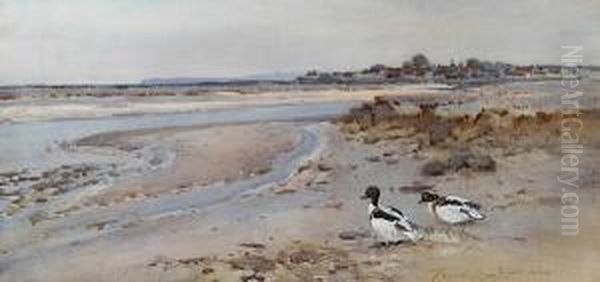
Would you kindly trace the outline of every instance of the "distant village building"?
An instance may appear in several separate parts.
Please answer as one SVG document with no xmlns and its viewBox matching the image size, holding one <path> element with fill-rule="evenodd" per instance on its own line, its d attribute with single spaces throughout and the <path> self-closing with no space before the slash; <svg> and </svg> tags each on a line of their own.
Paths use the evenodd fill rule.
<svg viewBox="0 0 600 282">
<path fill-rule="evenodd" d="M 440 64 L 432 66 L 424 55 L 420 54 L 413 57 L 411 61 L 405 61 L 401 67 L 394 67 L 378 64 L 359 71 L 327 72 L 320 72 L 316 70 L 312 70 L 297 78 L 298 83 L 321 83 L 325 84 L 336 83 L 341 84 L 364 83 L 392 83 L 413 82 L 417 83 L 430 82 L 447 83 L 480 82 L 508 79 L 514 80 L 553 77 L 560 75 L 560 66 L 546 65 L 512 65 L 507 63 L 483 61 L 475 58 L 469 58 L 465 63 L 461 62 L 457 64 L 452 60 L 449 65 Z"/>
</svg>

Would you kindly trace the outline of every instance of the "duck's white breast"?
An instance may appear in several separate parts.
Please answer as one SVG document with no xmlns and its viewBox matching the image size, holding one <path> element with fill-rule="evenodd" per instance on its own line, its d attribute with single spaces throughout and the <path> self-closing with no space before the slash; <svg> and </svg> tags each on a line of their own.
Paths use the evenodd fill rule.
<svg viewBox="0 0 600 282">
<path fill-rule="evenodd" d="M 382 239 L 389 242 L 395 242 L 401 240 L 405 238 L 398 228 L 396 227 L 394 222 L 391 222 L 384 219 L 376 218 L 372 218 L 371 223 L 372 227 L 376 234 L 378 236 Z"/>
</svg>

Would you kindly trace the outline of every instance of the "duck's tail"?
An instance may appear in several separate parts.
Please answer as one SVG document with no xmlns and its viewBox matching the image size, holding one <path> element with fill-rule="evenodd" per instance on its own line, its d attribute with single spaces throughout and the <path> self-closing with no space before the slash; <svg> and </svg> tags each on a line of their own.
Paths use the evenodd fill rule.
<svg viewBox="0 0 600 282">
<path fill-rule="evenodd" d="M 485 220 L 486 218 L 486 216 L 478 210 L 477 209 L 469 208 L 470 209 L 465 209 L 463 210 L 468 216 L 474 220 Z"/>
</svg>

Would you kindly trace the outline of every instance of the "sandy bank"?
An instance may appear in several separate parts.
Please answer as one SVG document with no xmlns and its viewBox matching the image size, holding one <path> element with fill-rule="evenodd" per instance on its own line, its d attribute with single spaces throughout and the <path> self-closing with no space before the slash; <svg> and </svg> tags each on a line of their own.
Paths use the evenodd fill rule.
<svg viewBox="0 0 600 282">
<path fill-rule="evenodd" d="M 46 100 L 42 99 L 19 100 L 13 101 L 0 101 L 0 122 L 20 122 L 61 119 L 96 118 L 126 115 L 177 113 L 234 109 L 283 105 L 313 104 L 339 102 L 358 102 L 371 100 L 374 96 L 387 95 L 405 95 L 417 93 L 438 93 L 449 89 L 434 87 L 430 85 L 406 85 L 383 88 L 384 89 L 346 91 L 342 90 L 270 92 L 262 92 L 258 94 L 248 94 L 242 95 L 230 92 L 218 92 L 199 97 L 145 97 L 141 98 L 129 97 L 119 97 L 106 99 L 100 98 L 67 98 Z"/>
<path fill-rule="evenodd" d="M 268 173 L 273 169 L 272 164 L 276 158 L 293 150 L 301 141 L 301 137 L 292 126 L 268 124 L 256 124 L 252 125 L 237 125 L 214 127 L 184 128 L 176 128 L 138 131 L 104 135 L 97 135 L 77 141 L 78 146 L 107 147 L 132 151 L 148 146 L 159 147 L 155 151 L 161 150 L 167 153 L 155 156 L 148 161 L 155 165 L 171 161 L 165 168 L 117 181 L 111 187 L 92 196 L 88 201 L 107 205 L 112 202 L 119 202 L 129 198 L 144 197 L 153 197 L 160 193 L 180 193 L 195 187 L 207 186 L 216 182 L 233 182 Z"/>
</svg>

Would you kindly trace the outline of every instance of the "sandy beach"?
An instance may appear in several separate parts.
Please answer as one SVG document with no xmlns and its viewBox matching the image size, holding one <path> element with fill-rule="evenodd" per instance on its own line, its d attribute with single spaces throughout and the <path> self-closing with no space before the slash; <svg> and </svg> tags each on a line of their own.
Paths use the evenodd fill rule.
<svg viewBox="0 0 600 282">
<path fill-rule="evenodd" d="M 450 90 L 450 87 L 443 85 L 394 85 L 375 87 L 359 87 L 347 90 L 335 88 L 322 90 L 306 91 L 296 90 L 284 91 L 268 90 L 257 93 L 217 92 L 187 94 L 179 89 L 147 97 L 120 95 L 116 94 L 107 98 L 96 98 L 85 95 L 73 97 L 67 94 L 59 94 L 51 97 L 47 97 L 41 94 L 37 96 L 23 96 L 18 99 L 3 101 L 3 106 L 0 110 L 0 123 L 64 119 L 133 115 L 146 114 L 179 113 L 276 106 L 287 105 L 336 103 L 345 102 L 362 102 L 372 100 L 375 96 L 388 95 L 410 95 L 416 93 L 437 93 L 441 90 Z"/>
<path fill-rule="evenodd" d="M 394 86 L 376 90 L 340 90 L 245 94 L 213 93 L 205 97 L 176 97 L 20 99 L 0 102 L 0 136 L 23 140 L 22 144 L 4 141 L 0 152 L 0 281 L 598 281 L 600 274 L 598 267 L 600 224 L 600 176 L 595 172 L 600 165 L 600 117 L 598 109 L 599 82 L 592 79 L 585 84 L 582 142 L 586 153 L 580 156 L 578 184 L 579 236 L 561 236 L 561 211 L 565 189 L 557 179 L 561 169 L 560 117 L 560 82 L 525 82 L 458 89 L 421 85 Z M 380 248 L 370 228 L 366 202 L 358 198 L 370 184 L 381 187 L 383 201 L 400 209 L 427 231 L 425 240 Z M 423 190 L 458 195 L 480 202 L 488 218 L 478 224 L 449 227 L 436 221 L 418 201 Z M 418 103 L 439 103 L 437 113 L 418 112 Z M 59 128 L 60 134 L 43 136 L 30 133 L 37 128 Z M 27 158 L 17 153 L 23 145 L 38 153 Z M 433 161 L 444 165 L 435 171 L 427 170 Z M 469 165 L 457 165 L 453 160 L 462 160 Z"/>
</svg>

